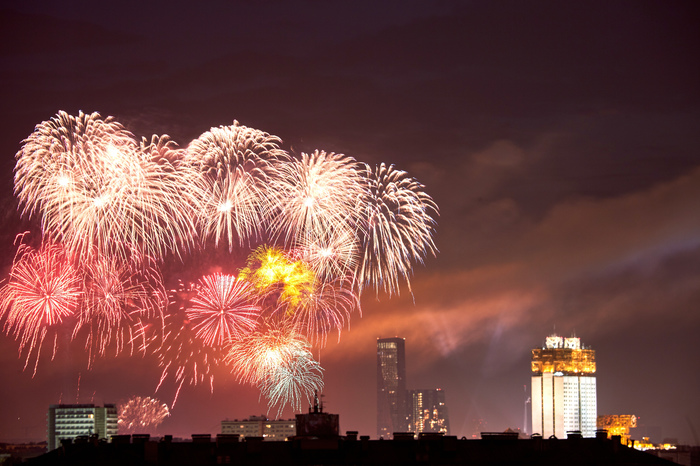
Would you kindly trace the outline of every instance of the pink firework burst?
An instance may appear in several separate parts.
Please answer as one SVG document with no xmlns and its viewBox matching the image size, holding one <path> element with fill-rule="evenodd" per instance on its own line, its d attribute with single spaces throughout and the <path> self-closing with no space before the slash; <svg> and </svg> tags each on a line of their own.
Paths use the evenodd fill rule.
<svg viewBox="0 0 700 466">
<path fill-rule="evenodd" d="M 255 288 L 250 282 L 239 279 L 231 275 L 216 274 L 203 277 L 199 282 L 197 293 L 191 300 L 186 312 L 187 317 L 198 338 L 202 339 L 206 345 L 215 346 L 222 346 L 229 340 L 233 338 L 239 338 L 255 329 L 261 310 L 256 303 L 257 296 Z"/>
<path fill-rule="evenodd" d="M 5 317 L 4 331 L 11 334 L 19 341 L 20 355 L 26 349 L 25 369 L 33 355 L 35 359 L 34 373 L 35 374 L 43 344 L 48 335 L 53 335 L 53 347 L 52 360 L 55 355 L 63 323 L 74 317 L 83 294 L 79 273 L 72 264 L 64 248 L 55 243 L 45 242 L 38 250 L 24 244 L 20 244 L 11 270 L 9 280 L 0 290 L 0 315 Z"/>
<path fill-rule="evenodd" d="M 80 311 L 78 324 L 74 332 L 74 337 L 85 333 L 85 345 L 89 355 L 88 366 L 92 364 L 95 358 L 105 356 L 108 348 L 112 346 L 116 355 L 128 348 L 132 353 L 135 348 L 145 346 L 134 344 L 144 321 L 161 315 L 167 303 L 167 297 L 159 270 L 155 266 L 152 260 L 145 258 L 126 260 L 113 256 L 99 257 L 94 255 L 82 264 L 81 271 L 83 275 L 84 295 Z"/>
</svg>

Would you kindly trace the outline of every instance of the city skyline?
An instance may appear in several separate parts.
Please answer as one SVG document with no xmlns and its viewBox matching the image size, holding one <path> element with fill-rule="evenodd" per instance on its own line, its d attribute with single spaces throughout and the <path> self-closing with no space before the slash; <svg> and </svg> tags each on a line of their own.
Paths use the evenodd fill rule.
<svg viewBox="0 0 700 466">
<path fill-rule="evenodd" d="M 475 420 L 485 420 L 489 432 L 521 427 L 523 420 L 523 385 L 529 385 L 531 352 L 549 332 L 580 335 L 596 353 L 599 414 L 635 413 L 638 431 L 695 445 L 700 427 L 700 363 L 694 343 L 700 327 L 700 161 L 697 154 L 700 113 L 697 13 L 693 3 L 594 2 L 584 5 L 555 2 L 373 2 L 275 3 L 270 7 L 214 1 L 206 7 L 176 1 L 165 4 L 124 1 L 104 5 L 78 0 L 67 2 L 2 3 L 2 129 L 0 144 L 2 182 L 0 236 L 3 281 L 16 251 L 15 237 L 38 223 L 19 216 L 13 182 L 16 154 L 37 125 L 62 111 L 111 114 L 139 139 L 168 133 L 182 148 L 215 126 L 239 123 L 280 137 L 282 147 L 292 153 L 335 152 L 372 165 L 391 164 L 418 180 L 439 207 L 434 239 L 438 253 L 415 265 L 397 294 L 366 290 L 339 338 L 330 332 L 324 348 L 310 350 L 322 368 L 326 410 L 340 415 L 341 429 L 376 435 L 376 338 L 397 334 L 408 340 L 406 378 L 443 388 L 448 396 L 451 434 L 469 437 Z M 172 409 L 157 431 L 178 436 L 217 431 L 220 421 L 268 411 L 256 388 L 242 385 L 226 370 L 216 371 L 216 387 L 183 385 L 173 408 L 177 385 L 159 383 L 162 372 L 153 356 L 98 358 L 87 368 L 83 343 L 68 344 L 67 351 L 25 369 L 12 336 L 0 334 L 0 371 L 7 382 L 0 389 L 0 439 L 45 439 L 46 406 L 59 403 L 119 403 L 135 396 L 159 398 Z M 245 262 L 248 252 L 224 247 L 195 263 L 213 274 Z M 168 274 L 181 278 L 192 264 L 174 262 Z"/>
</svg>

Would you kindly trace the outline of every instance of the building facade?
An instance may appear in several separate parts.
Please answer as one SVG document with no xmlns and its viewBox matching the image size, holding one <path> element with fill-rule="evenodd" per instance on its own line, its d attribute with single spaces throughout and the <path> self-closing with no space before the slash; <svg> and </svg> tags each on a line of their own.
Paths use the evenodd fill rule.
<svg viewBox="0 0 700 466">
<path fill-rule="evenodd" d="M 416 434 L 432 432 L 440 432 L 449 436 L 449 423 L 444 390 L 438 389 L 407 390 L 407 399 L 409 410 L 409 430 Z"/>
<path fill-rule="evenodd" d="M 252 437 L 261 437 L 266 441 L 286 441 L 288 438 L 296 435 L 296 420 L 292 419 L 286 420 L 269 420 L 265 415 L 260 416 L 251 416 L 247 419 L 241 420 L 227 420 L 221 421 L 221 434 L 238 434 L 241 438 Z"/>
<path fill-rule="evenodd" d="M 531 366 L 532 372 L 532 432 L 547 437 L 565 438 L 569 432 L 579 432 L 585 437 L 595 437 L 596 430 L 597 410 L 595 351 L 581 347 L 580 337 L 565 338 L 555 335 L 547 337 L 543 348 L 533 349 Z"/>
<path fill-rule="evenodd" d="M 405 341 L 403 338 L 385 338 L 377 340 L 377 436 L 388 439 L 395 432 L 404 432 L 409 431 L 406 397 Z"/>
<path fill-rule="evenodd" d="M 118 418 L 116 404 L 106 404 L 102 407 L 91 404 L 60 404 L 50 405 L 47 415 L 47 449 L 50 451 L 60 447 L 62 439 L 75 439 L 76 437 L 96 435 L 101 439 L 109 440 L 114 435 L 118 434 Z"/>
</svg>

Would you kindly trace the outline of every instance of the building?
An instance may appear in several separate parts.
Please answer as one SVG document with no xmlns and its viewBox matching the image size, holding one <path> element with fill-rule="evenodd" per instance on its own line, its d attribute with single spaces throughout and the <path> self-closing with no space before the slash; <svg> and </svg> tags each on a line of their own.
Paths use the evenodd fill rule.
<svg viewBox="0 0 700 466">
<path fill-rule="evenodd" d="M 630 428 L 637 428 L 637 420 L 635 415 L 599 415 L 597 418 L 597 428 L 600 430 L 606 430 L 609 439 L 613 436 L 617 436 L 620 439 L 621 443 L 627 445 L 630 440 Z"/>
<path fill-rule="evenodd" d="M 407 390 L 407 399 L 409 410 L 409 430 L 418 435 L 422 433 L 435 432 L 439 432 L 449 436 L 449 423 L 444 390 L 438 389 Z"/>
<path fill-rule="evenodd" d="M 296 414 L 296 439 L 339 439 L 339 415 L 324 412 L 322 403 L 319 402 L 318 394 L 314 394 L 314 406 L 309 408 L 309 412 L 304 414 Z"/>
<path fill-rule="evenodd" d="M 209 434 L 192 435 L 192 442 L 177 442 L 168 437 L 157 440 L 127 436 L 111 443 L 80 441 L 52 451 L 31 460 L 32 466 L 79 465 L 121 466 L 128 465 L 144 466 L 149 465 L 169 466 L 216 465 L 228 464 L 254 466 L 288 465 L 305 466 L 323 465 L 390 466 L 461 466 L 465 465 L 496 466 L 508 465 L 569 466 L 597 465 L 612 466 L 639 466 L 646 465 L 675 466 L 671 461 L 622 445 L 618 441 L 608 440 L 603 432 L 602 438 L 544 439 L 538 436 L 519 440 L 517 433 L 494 433 L 483 435 L 482 439 L 474 440 L 436 434 L 421 435 L 416 439 L 404 435 L 392 440 L 370 440 L 369 436 L 357 436 L 358 432 L 348 432 L 348 435 L 335 438 L 296 438 L 287 442 L 264 442 L 257 438 L 249 438 L 242 441 L 225 436 L 217 436 L 215 442 Z M 692 464 L 694 449 L 689 456 L 682 457 L 669 451 L 659 453 L 674 460 L 690 459 L 685 464 Z"/>
<path fill-rule="evenodd" d="M 407 418 L 406 399 L 405 339 L 397 338 L 377 339 L 377 436 L 388 439 L 394 432 L 405 432 L 409 430 Z"/>
<path fill-rule="evenodd" d="M 106 404 L 102 407 L 91 404 L 59 404 L 57 405 L 50 405 L 47 416 L 47 449 L 50 451 L 61 446 L 61 440 L 66 439 L 72 440 L 80 436 L 92 436 L 96 435 L 98 439 L 108 440 L 118 433 L 118 418 L 116 404 Z"/>
<path fill-rule="evenodd" d="M 267 441 L 285 441 L 296 434 L 296 421 L 292 419 L 288 420 L 269 420 L 265 415 L 257 416 L 252 415 L 248 419 L 240 420 L 227 420 L 221 421 L 221 434 L 235 434 L 242 438 L 251 437 L 260 437 Z"/>
<path fill-rule="evenodd" d="M 564 338 L 555 334 L 546 338 L 545 347 L 533 349 L 531 366 L 532 372 L 532 432 L 540 434 L 546 438 L 553 436 L 560 438 L 566 438 L 568 432 L 579 432 L 585 437 L 595 437 L 596 429 L 597 412 L 595 351 L 581 347 L 580 337 Z"/>
</svg>

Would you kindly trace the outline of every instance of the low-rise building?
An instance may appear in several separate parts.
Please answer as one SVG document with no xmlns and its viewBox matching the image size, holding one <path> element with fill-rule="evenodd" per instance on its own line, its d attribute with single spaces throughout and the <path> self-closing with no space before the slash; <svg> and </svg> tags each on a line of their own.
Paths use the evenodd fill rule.
<svg viewBox="0 0 700 466">
<path fill-rule="evenodd" d="M 286 441 L 288 438 L 296 435 L 296 421 L 292 419 L 286 420 L 269 420 L 265 415 L 257 416 L 252 415 L 248 419 L 240 420 L 225 420 L 221 421 L 221 433 L 229 435 L 231 434 L 238 435 L 242 438 L 251 437 L 261 437 L 265 440 L 270 441 Z"/>
</svg>

